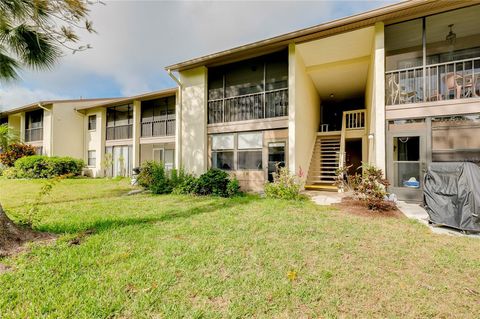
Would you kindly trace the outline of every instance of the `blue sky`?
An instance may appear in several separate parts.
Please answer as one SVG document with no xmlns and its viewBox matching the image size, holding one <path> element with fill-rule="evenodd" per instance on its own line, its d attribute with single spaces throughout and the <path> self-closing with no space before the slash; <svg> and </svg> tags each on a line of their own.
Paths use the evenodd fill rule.
<svg viewBox="0 0 480 319">
<path fill-rule="evenodd" d="M 175 86 L 164 70 L 165 66 L 188 59 L 307 27 L 389 4 L 396 1 L 245 1 L 241 2 L 223 1 L 212 2 L 190 1 L 107 1 L 105 5 L 94 5 L 90 15 L 98 34 L 82 34 L 83 42 L 91 44 L 93 49 L 75 54 L 67 53 L 52 71 L 36 72 L 25 70 L 21 73 L 22 79 L 10 85 L 0 84 L 0 108 L 6 109 L 45 99 L 112 97 L 133 95 Z"/>
</svg>

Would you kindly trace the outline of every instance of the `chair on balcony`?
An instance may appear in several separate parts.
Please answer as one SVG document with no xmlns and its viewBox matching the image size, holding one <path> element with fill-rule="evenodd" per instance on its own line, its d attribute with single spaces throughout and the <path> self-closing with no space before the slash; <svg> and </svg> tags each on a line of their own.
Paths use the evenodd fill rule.
<svg viewBox="0 0 480 319">
<path fill-rule="evenodd" d="M 394 76 L 389 76 L 388 78 L 387 85 L 390 92 L 387 97 L 391 103 L 390 105 L 405 104 L 414 102 L 417 95 L 417 91 L 408 91 L 405 87 L 400 85 L 396 80 Z"/>
<path fill-rule="evenodd" d="M 450 95 L 450 91 L 454 93 L 454 98 L 461 98 L 462 86 L 463 78 L 461 75 L 451 72 L 444 75 L 444 79 L 446 91 L 445 95 L 447 99 Z"/>
</svg>

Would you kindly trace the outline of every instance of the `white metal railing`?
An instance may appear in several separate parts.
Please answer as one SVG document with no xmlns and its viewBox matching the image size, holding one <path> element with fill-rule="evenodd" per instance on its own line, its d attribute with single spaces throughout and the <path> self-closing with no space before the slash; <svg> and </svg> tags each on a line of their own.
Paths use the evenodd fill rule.
<svg viewBox="0 0 480 319">
<path fill-rule="evenodd" d="M 219 99 L 211 100 L 208 101 L 208 123 L 211 124 L 238 121 L 258 119 L 279 117 L 288 115 L 288 88 L 274 90 Z"/>
<path fill-rule="evenodd" d="M 386 72 L 385 85 L 386 105 L 393 105 L 456 99 L 480 97 L 480 57 L 432 64 L 422 66 Z"/>
<path fill-rule="evenodd" d="M 366 117 L 366 113 L 364 109 L 363 110 L 359 110 L 347 111 L 343 112 L 343 122 L 345 126 L 345 129 L 349 130 L 352 129 L 364 129 L 365 127 Z"/>
</svg>

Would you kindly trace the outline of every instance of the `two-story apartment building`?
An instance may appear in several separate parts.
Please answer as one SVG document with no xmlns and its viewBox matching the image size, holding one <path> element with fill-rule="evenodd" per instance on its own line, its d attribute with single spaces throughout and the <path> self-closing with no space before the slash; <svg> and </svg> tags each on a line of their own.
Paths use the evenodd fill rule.
<svg viewBox="0 0 480 319">
<path fill-rule="evenodd" d="M 177 89 L 173 88 L 135 96 L 94 103 L 77 108 L 76 111 L 83 115 L 82 130 L 84 136 L 83 157 L 87 165 L 87 173 L 93 176 L 129 176 L 132 172 L 132 168 L 137 167 L 144 161 L 155 160 L 164 163 L 167 169 L 175 167 L 176 153 L 176 113 Z"/>
<path fill-rule="evenodd" d="M 187 170 L 199 174 L 211 167 L 227 170 L 236 175 L 244 188 L 261 189 L 265 181 L 270 179 L 276 163 L 288 166 L 292 172 L 305 174 L 308 188 L 331 187 L 338 167 L 352 164 L 352 173 L 363 162 L 371 163 L 384 170 L 392 185 L 391 189 L 402 198 L 416 200 L 421 198 L 423 172 L 430 161 L 480 161 L 480 145 L 475 137 L 480 133 L 480 7 L 476 1 L 407 1 L 346 18 L 172 65 L 165 68 L 180 84 L 177 146 L 180 163 Z"/>
<path fill-rule="evenodd" d="M 76 109 L 92 103 L 97 103 L 101 101 L 108 101 L 108 99 L 80 99 L 78 100 L 60 100 L 40 101 L 16 108 L 0 113 L 0 124 L 8 124 L 19 136 L 20 140 L 35 147 L 38 154 L 42 154 L 50 156 L 69 156 L 77 158 L 83 158 L 83 119 L 82 115 L 76 112 Z"/>
</svg>

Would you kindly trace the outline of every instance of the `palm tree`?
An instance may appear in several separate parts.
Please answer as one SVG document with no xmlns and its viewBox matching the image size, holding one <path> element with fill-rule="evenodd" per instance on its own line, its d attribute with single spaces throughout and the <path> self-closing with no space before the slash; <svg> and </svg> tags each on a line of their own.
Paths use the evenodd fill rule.
<svg viewBox="0 0 480 319">
<path fill-rule="evenodd" d="M 0 150 L 4 151 L 8 149 L 10 144 L 14 143 L 14 142 L 18 141 L 18 135 L 7 125 L 9 124 L 4 124 L 0 125 Z"/>
<path fill-rule="evenodd" d="M 10 81 L 18 78 L 18 71 L 22 66 L 38 70 L 49 69 L 57 62 L 65 49 L 75 52 L 90 48 L 89 44 L 75 47 L 79 39 L 74 30 L 83 29 L 89 32 L 94 32 L 91 22 L 87 20 L 88 14 L 88 6 L 91 0 L 0 0 L 0 81 Z M 17 227 L 8 217 L 0 204 L 0 253 L 12 244 L 22 242 L 29 239 L 29 230 Z M 2 126 L 0 130 L 0 147 L 8 146 L 12 137 L 11 132 L 7 126 Z"/>
<path fill-rule="evenodd" d="M 39 1 L 21 0 L 0 0 L 0 81 L 10 81 L 18 78 L 18 70 L 23 67 L 39 70 L 50 69 L 62 55 L 65 48 L 74 52 L 90 48 L 90 45 L 70 46 L 75 45 L 80 40 L 74 30 L 83 29 L 93 33 L 92 23 L 87 19 L 89 0 L 43 0 Z"/>
</svg>

